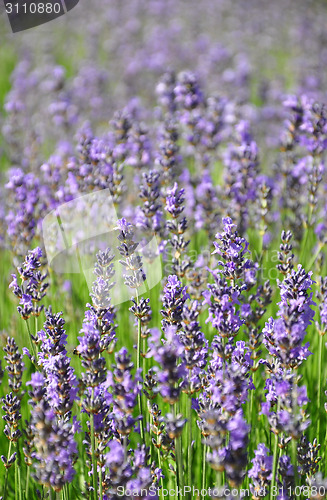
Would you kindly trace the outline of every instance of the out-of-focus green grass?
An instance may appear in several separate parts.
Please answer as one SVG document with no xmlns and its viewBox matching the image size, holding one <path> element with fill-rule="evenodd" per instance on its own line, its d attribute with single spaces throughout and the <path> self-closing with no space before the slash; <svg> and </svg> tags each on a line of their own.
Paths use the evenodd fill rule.
<svg viewBox="0 0 327 500">
<path fill-rule="evenodd" d="M 4 100 L 7 93 L 10 89 L 10 76 L 14 68 L 17 61 L 17 56 L 13 47 L 12 47 L 7 43 L 0 46 L 0 105 L 2 109 Z"/>
</svg>

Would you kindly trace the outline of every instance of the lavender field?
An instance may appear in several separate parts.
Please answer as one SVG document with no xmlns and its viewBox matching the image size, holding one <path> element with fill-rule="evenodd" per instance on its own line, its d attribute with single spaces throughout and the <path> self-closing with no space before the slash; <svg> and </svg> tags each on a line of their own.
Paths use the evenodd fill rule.
<svg viewBox="0 0 327 500">
<path fill-rule="evenodd" d="M 327 29 L 327 8 L 323 0 L 242 0 L 128 0 L 81 1 L 71 12 L 53 22 L 13 35 L 4 14 L 0 17 L 2 41 L 0 48 L 0 458 L 0 498 L 7 500 L 228 499 L 327 499 L 327 220 Z"/>
</svg>

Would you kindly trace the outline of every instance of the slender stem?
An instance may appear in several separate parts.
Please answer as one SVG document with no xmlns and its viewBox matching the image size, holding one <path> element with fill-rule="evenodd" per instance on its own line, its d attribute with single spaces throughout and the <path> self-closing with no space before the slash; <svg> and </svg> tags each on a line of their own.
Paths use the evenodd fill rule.
<svg viewBox="0 0 327 500">
<path fill-rule="evenodd" d="M 99 495 L 99 500 L 103 500 L 103 493 L 102 480 L 103 482 L 102 473 L 102 468 L 100 465 L 99 470 L 99 486 L 100 492 L 99 490 L 100 497 Z"/>
<path fill-rule="evenodd" d="M 5 479 L 3 493 L 3 498 L 6 499 L 6 494 L 7 490 L 8 478 L 9 470 L 7 467 L 6 470 Z M 9 441 L 8 453 L 7 458 L 7 463 L 11 455 L 11 451 L 12 443 L 13 442 Z"/>
<path fill-rule="evenodd" d="M 141 349 L 141 321 L 142 320 L 138 319 L 138 332 L 137 353 L 137 369 L 141 368 L 140 367 Z M 138 395 L 139 411 L 140 416 L 142 416 L 142 418 L 140 421 L 140 426 L 141 438 L 144 443 L 144 439 L 145 441 L 144 432 L 143 412 L 142 405 L 142 394 L 141 391 Z"/>
<path fill-rule="evenodd" d="M 188 428 L 188 448 L 187 446 L 188 452 L 188 465 L 187 476 L 188 486 L 191 486 L 192 482 L 192 411 L 191 413 L 192 407 L 192 401 L 191 397 L 188 397 L 187 402 L 187 416 L 188 424 L 187 422 Z M 192 493 L 191 492 L 190 497 L 192 497 Z"/>
<path fill-rule="evenodd" d="M 26 484 L 25 494 L 26 500 L 29 500 L 29 486 L 30 470 L 30 466 L 27 466 Z"/>
<path fill-rule="evenodd" d="M 175 440 L 176 452 L 176 456 L 178 464 L 179 484 L 179 485 L 183 492 L 184 488 L 184 477 L 183 473 L 184 473 L 183 469 L 183 465 L 184 461 L 183 462 L 182 447 L 182 435 L 181 435 L 176 439 Z M 180 409 L 181 400 L 180 399 L 177 403 L 177 414 L 181 414 Z"/>
<path fill-rule="evenodd" d="M 146 363 L 146 358 L 145 356 L 147 347 L 146 344 L 146 340 L 147 339 L 143 338 L 143 352 L 144 356 L 142 358 L 142 373 L 143 379 L 144 379 L 146 372 L 147 374 Z"/>
<path fill-rule="evenodd" d="M 253 394 L 254 390 L 251 390 L 250 393 L 250 399 L 249 410 L 248 419 L 248 423 L 250 426 L 250 433 L 252 428 L 252 423 L 253 405 L 253 401 L 254 397 Z M 250 435 L 249 446 L 251 446 L 251 433 Z"/>
<path fill-rule="evenodd" d="M 311 260 L 307 266 L 308 273 L 312 268 L 321 251 L 325 244 L 323 243 L 318 243 L 318 248 L 317 250 L 313 256 Z"/>
<path fill-rule="evenodd" d="M 18 465 L 17 456 L 14 464 L 15 470 L 15 500 L 18 500 L 18 488 L 20 491 L 20 486 L 18 482 Z"/>
<path fill-rule="evenodd" d="M 275 434 L 274 437 L 275 438 L 274 442 L 273 461 L 273 465 L 272 476 L 270 494 L 270 500 L 274 500 L 275 495 L 273 494 L 276 483 L 276 475 L 278 460 L 279 451 L 278 446 L 278 434 Z"/>
<path fill-rule="evenodd" d="M 137 370 L 139 370 L 141 366 L 141 320 L 139 317 L 137 322 L 138 326 L 137 348 Z M 140 430 L 141 438 L 144 444 L 145 444 L 144 426 L 143 418 L 142 399 L 142 390 L 138 395 L 138 399 L 139 413 L 142 418 L 141 417 L 140 424 Z M 137 290 L 136 291 L 136 300 L 138 306 L 139 304 L 139 298 Z M 144 373 L 142 375 L 144 378 Z"/>
<path fill-rule="evenodd" d="M 141 398 L 143 398 L 142 405 L 142 409 L 145 408 L 144 423 L 143 429 L 145 442 L 150 451 L 150 463 L 152 463 L 152 461 L 153 449 L 151 441 L 151 432 L 147 430 L 150 428 L 150 415 L 148 411 L 146 411 L 147 405 L 147 401 L 148 400 L 144 399 L 144 393 L 143 395 L 142 393 Z M 147 372 L 147 361 L 145 355 L 143 355 L 142 360 L 142 372 L 143 380 L 145 380 L 145 375 Z M 147 349 L 146 340 L 146 338 L 143 338 L 143 354 L 145 354 Z"/>
<path fill-rule="evenodd" d="M 179 441 L 176 437 L 174 440 L 175 448 L 176 469 L 176 475 L 175 473 L 176 483 L 176 494 L 175 496 L 177 500 L 179 499 L 180 476 L 180 465 L 181 467 L 179 448 Z M 174 403 L 173 408 L 173 413 L 175 417 L 177 412 L 176 410 L 176 406 Z"/>
<path fill-rule="evenodd" d="M 276 476 L 277 468 L 279 457 L 279 451 L 278 444 L 279 438 L 278 434 L 274 434 L 274 438 L 275 438 L 274 442 L 273 461 L 273 465 L 272 476 L 270 494 L 270 500 L 274 500 L 276 495 L 274 493 L 274 488 L 276 484 Z M 280 409 L 280 402 L 279 397 L 277 403 L 277 408 L 276 413 L 278 413 Z"/>
<path fill-rule="evenodd" d="M 159 470 L 160 468 L 162 472 L 162 465 L 160 449 L 158 448 L 157 447 L 158 456 L 158 460 Z M 163 499 L 164 498 L 163 491 L 163 479 L 161 476 L 160 480 L 162 495 Z"/>
<path fill-rule="evenodd" d="M 308 236 L 309 230 L 309 229 L 307 226 L 305 229 L 304 236 L 302 240 L 302 242 L 300 252 L 300 263 L 302 263 L 304 259 L 304 255 L 307 243 Z"/>
<path fill-rule="evenodd" d="M 307 245 L 308 236 L 312 226 L 311 225 L 311 221 L 313 213 L 313 208 L 310 204 L 308 218 L 306 222 L 305 228 L 304 235 L 302 239 L 301 247 L 300 252 L 300 263 L 303 263 L 304 257 L 305 252 Z"/>
<path fill-rule="evenodd" d="M 23 489 L 21 477 L 21 468 L 22 462 L 21 455 L 21 451 L 19 439 L 17 440 L 15 444 L 17 452 L 17 455 L 15 463 L 15 468 L 16 466 L 15 473 L 15 482 L 16 480 L 16 473 L 17 475 L 17 483 L 16 487 L 18 490 L 18 498 L 19 500 L 23 500 Z M 19 428 L 21 427 L 19 424 Z M 16 495 L 16 490 L 15 493 Z"/>
<path fill-rule="evenodd" d="M 319 332 L 319 340 L 318 361 L 318 384 L 317 405 L 317 435 L 318 443 L 320 443 L 320 431 L 321 411 L 321 394 L 322 364 L 322 358 L 323 352 L 322 345 L 323 337 Z"/>
<path fill-rule="evenodd" d="M 39 369 L 37 363 L 37 356 L 34 344 L 33 343 L 31 336 L 31 333 L 29 323 L 27 319 L 26 322 L 28 332 L 28 336 L 31 350 L 31 354 L 34 359 L 34 364 L 37 369 Z"/>
<path fill-rule="evenodd" d="M 64 490 L 65 500 L 69 500 L 69 487 L 67 483 L 64 485 L 64 489 L 62 490 Z"/>
<path fill-rule="evenodd" d="M 249 440 L 248 449 L 249 455 L 251 455 L 253 450 L 252 441 L 257 442 L 256 441 L 255 437 L 253 440 L 254 432 L 255 434 L 258 430 L 257 419 L 257 415 L 255 412 L 255 418 L 253 418 L 254 397 L 255 393 L 256 383 L 256 375 L 257 371 L 253 371 L 253 384 L 255 388 L 251 390 L 250 391 L 250 400 L 248 418 L 248 423 L 250 427 L 249 434 Z M 250 487 L 249 486 L 249 478 L 247 474 L 246 479 L 246 488 Z M 255 420 L 255 424 L 254 426 L 254 422 Z"/>
<path fill-rule="evenodd" d="M 184 481 L 183 480 L 183 465 L 181 449 L 181 436 L 175 439 L 176 458 L 177 468 L 178 484 L 178 488 L 181 488 L 183 491 L 184 486 L 183 485 Z"/>
<path fill-rule="evenodd" d="M 95 454 L 95 440 L 94 419 L 94 414 L 92 414 L 91 419 L 91 450 L 92 458 L 93 480 L 93 496 L 94 500 L 97 500 L 97 488 L 98 484 L 97 477 L 97 462 Z M 94 399 L 94 388 L 92 388 L 92 403 Z"/>
<path fill-rule="evenodd" d="M 292 439 L 292 455 L 294 467 L 294 486 L 296 487 L 298 484 L 299 479 L 298 474 L 298 467 L 297 448 L 297 441 L 296 439 Z"/>
<path fill-rule="evenodd" d="M 206 490 L 206 459 L 207 447 L 204 443 L 203 447 L 203 451 L 202 466 L 202 490 Z M 205 496 L 202 496 L 203 500 L 205 499 Z"/>
<path fill-rule="evenodd" d="M 216 485 L 218 488 L 219 490 L 223 485 L 224 484 L 222 472 L 216 472 Z"/>
</svg>

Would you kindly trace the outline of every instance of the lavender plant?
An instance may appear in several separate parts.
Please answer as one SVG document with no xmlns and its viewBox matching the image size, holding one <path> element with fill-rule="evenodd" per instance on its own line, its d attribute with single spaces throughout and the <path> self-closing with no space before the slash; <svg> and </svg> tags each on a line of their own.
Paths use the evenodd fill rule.
<svg viewBox="0 0 327 500">
<path fill-rule="evenodd" d="M 326 348 L 324 340 L 327 329 L 326 198 L 326 12 L 322 2 L 279 0 L 275 2 L 237 1 L 232 9 L 228 1 L 190 0 L 187 4 L 170 0 L 123 2 L 105 0 L 97 2 L 80 2 L 68 24 L 57 22 L 49 32 L 31 32 L 29 36 L 4 38 L 0 54 L 0 220 L 1 313 L 0 318 L 0 389 L 2 425 L 0 435 L 1 477 L 0 494 L 4 500 L 156 498 L 237 498 L 320 499 L 327 498 Z M 59 229 L 51 242 L 60 253 L 52 259 L 44 218 L 52 215 Z M 79 228 L 74 227 L 75 215 L 89 194 L 95 200 Z M 65 268 L 66 276 L 59 276 L 60 264 L 74 253 L 81 273 Z M 94 261 L 94 280 L 90 280 L 86 262 Z M 151 281 L 152 269 L 161 273 L 156 284 Z M 95 223 L 102 213 L 101 227 Z"/>
</svg>

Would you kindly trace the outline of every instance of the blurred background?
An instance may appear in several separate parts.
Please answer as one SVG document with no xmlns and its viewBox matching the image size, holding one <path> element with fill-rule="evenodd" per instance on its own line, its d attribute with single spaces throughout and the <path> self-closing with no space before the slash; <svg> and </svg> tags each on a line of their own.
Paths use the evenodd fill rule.
<svg viewBox="0 0 327 500">
<path fill-rule="evenodd" d="M 1 123 L 3 133 L 2 153 L 9 162 L 27 161 L 33 141 L 44 145 L 46 153 L 50 153 L 57 141 L 70 139 L 87 119 L 97 130 L 104 128 L 115 110 L 127 105 L 129 100 L 137 98 L 145 109 L 150 110 L 155 101 L 157 82 L 167 70 L 190 70 L 196 74 L 206 92 L 224 95 L 242 105 L 245 113 L 270 146 L 276 144 L 273 124 L 282 118 L 281 102 L 287 93 L 304 93 L 318 100 L 324 100 L 327 75 L 325 69 L 327 60 L 326 3 L 322 1 L 302 0 L 215 0 L 130 0 L 126 3 L 119 0 L 80 0 L 79 4 L 68 14 L 42 26 L 12 35 L 7 19 L 1 15 L 0 83 Z M 15 127 L 15 112 L 24 115 L 24 137 L 20 137 Z"/>
</svg>

